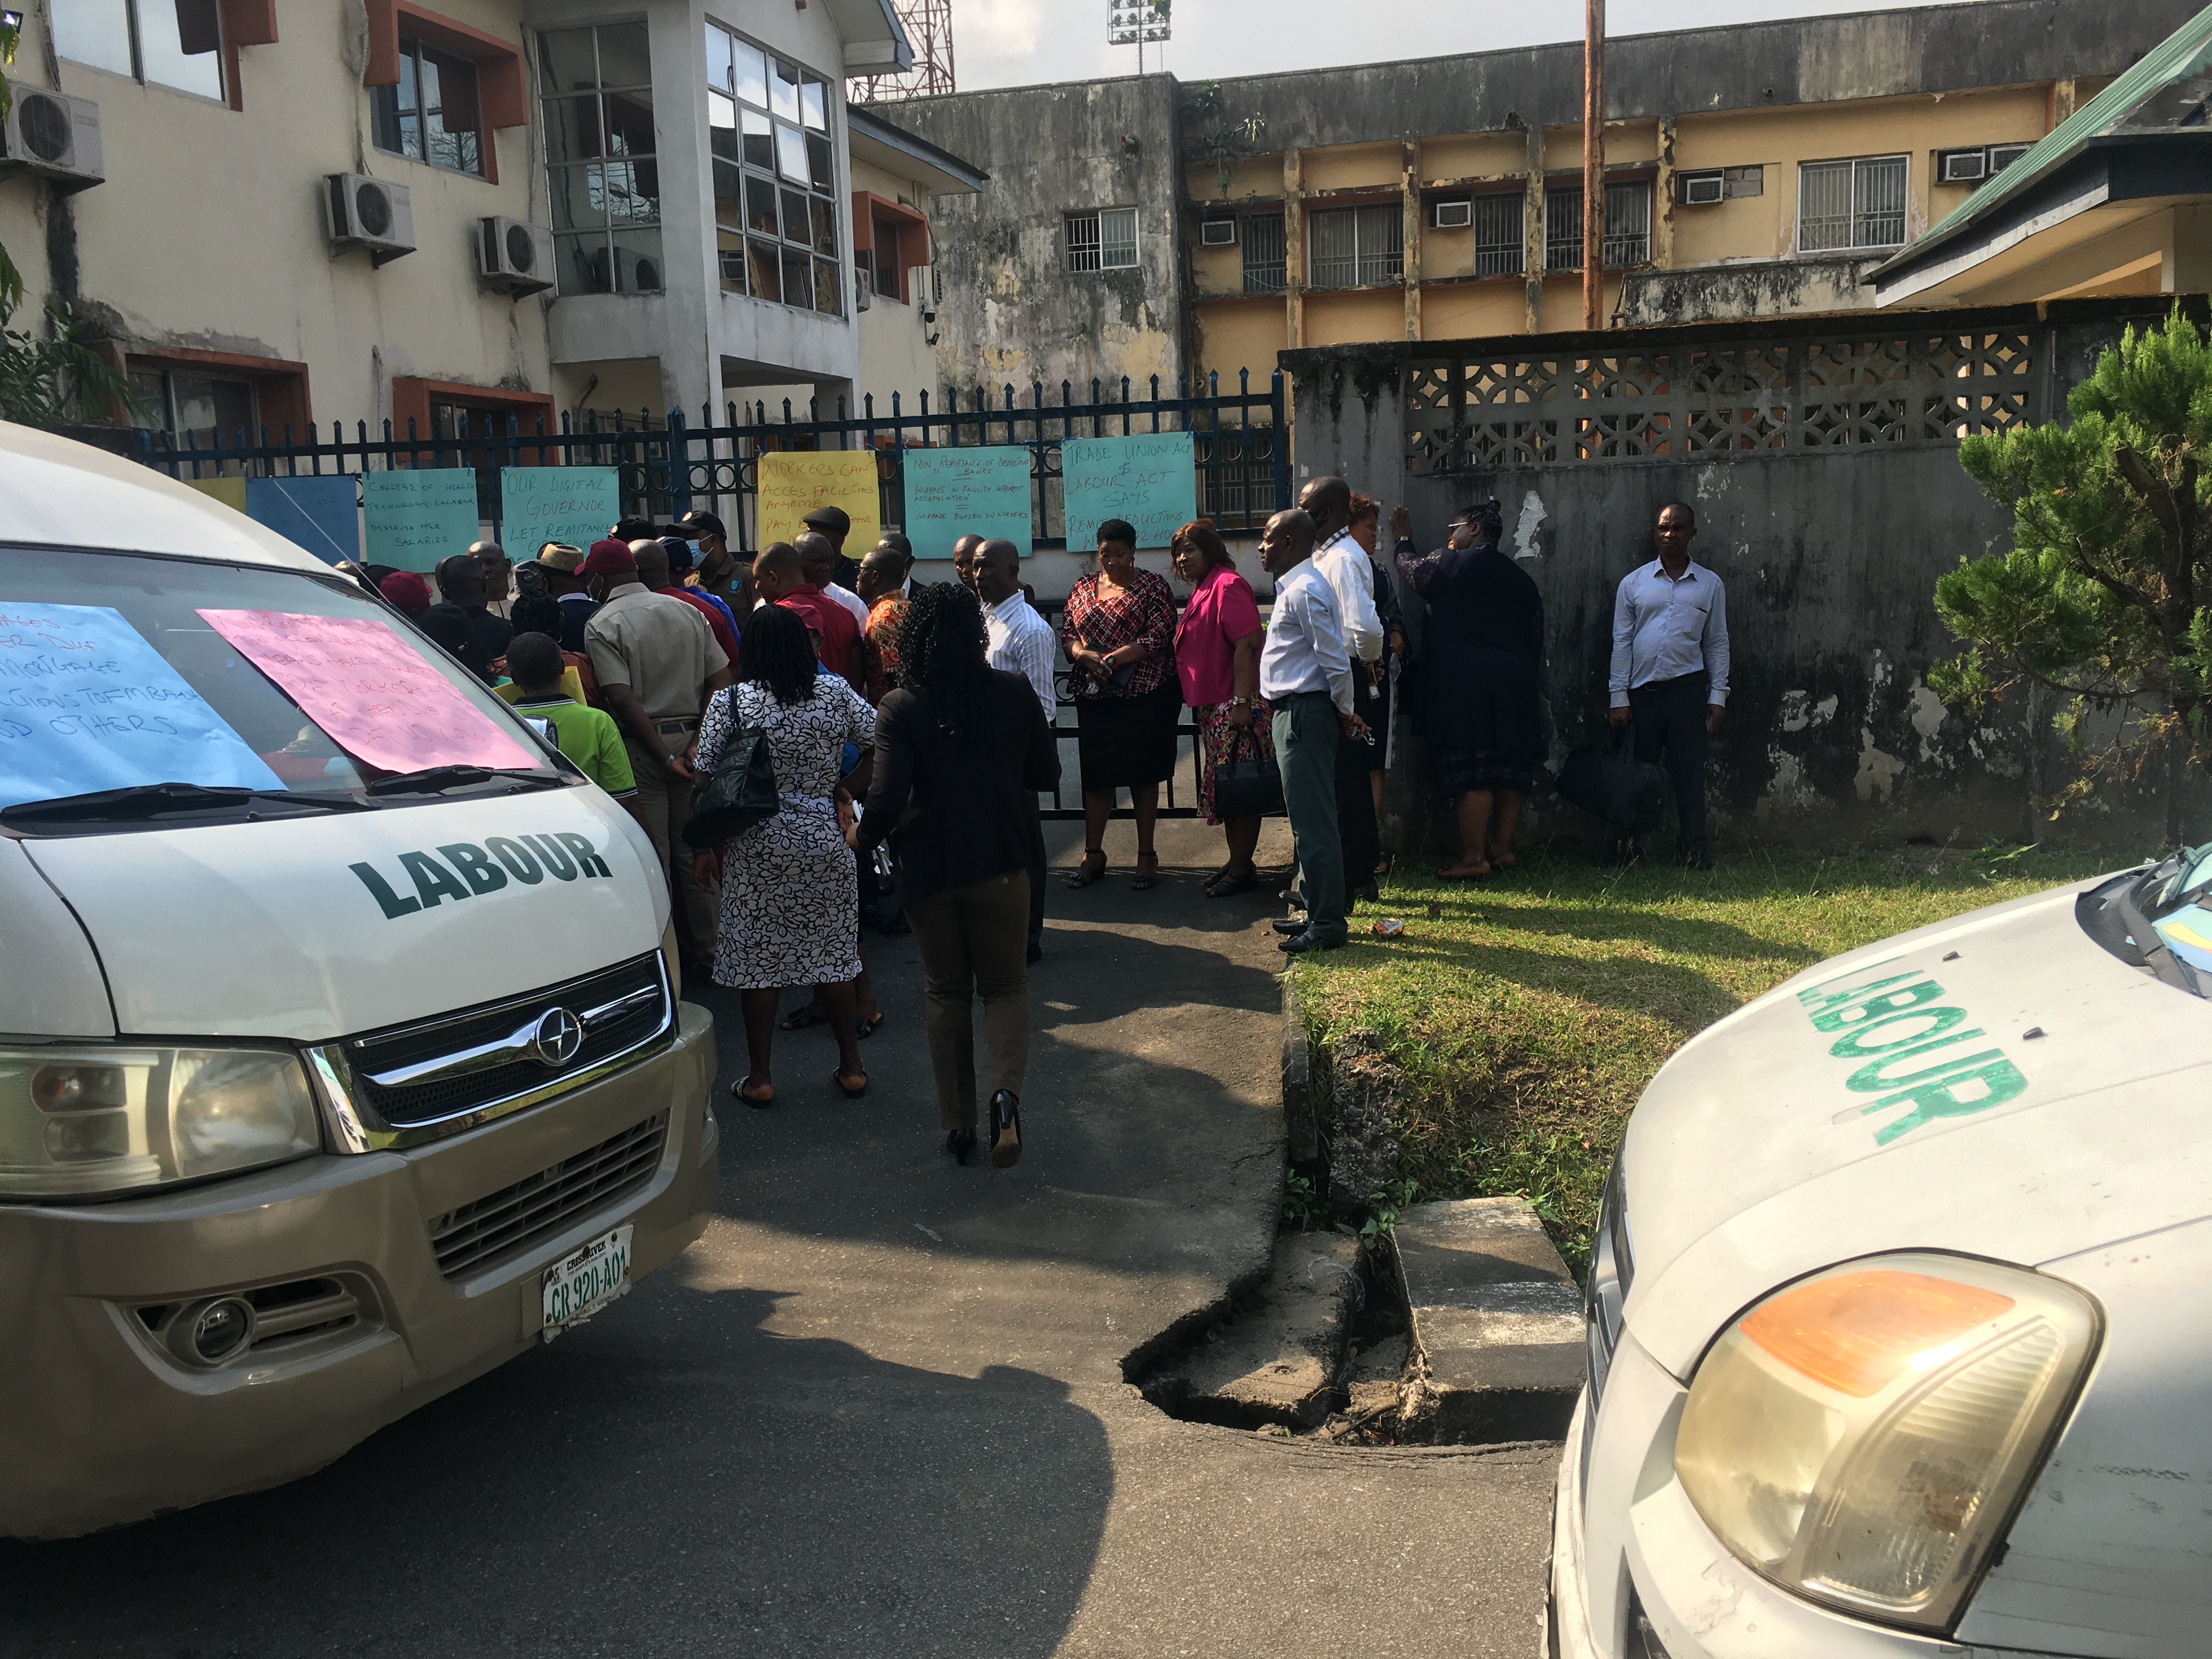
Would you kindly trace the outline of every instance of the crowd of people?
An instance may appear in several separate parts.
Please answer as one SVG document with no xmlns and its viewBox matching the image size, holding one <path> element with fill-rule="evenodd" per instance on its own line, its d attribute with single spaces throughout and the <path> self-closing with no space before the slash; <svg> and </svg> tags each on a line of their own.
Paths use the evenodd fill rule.
<svg viewBox="0 0 2212 1659">
<path fill-rule="evenodd" d="M 1175 771 L 1181 711 L 1192 711 L 1199 810 L 1223 831 L 1226 858 L 1200 887 L 1209 899 L 1254 892 L 1262 816 L 1287 816 L 1297 859 L 1279 945 L 1290 955 L 1337 948 L 1387 866 L 1378 831 L 1395 699 L 1427 745 L 1429 777 L 1455 810 L 1462 848 L 1440 877 L 1470 881 L 1513 866 L 1522 805 L 1543 775 L 1545 607 L 1534 580 L 1499 544 L 1503 519 L 1492 501 L 1455 518 L 1444 547 L 1420 551 L 1406 507 L 1390 513 L 1391 554 L 1380 550 L 1381 506 L 1338 477 L 1319 477 L 1266 524 L 1257 554 L 1273 586 L 1268 617 L 1217 527 L 1200 519 L 1173 533 L 1170 564 L 1188 598 L 1138 561 L 1138 531 L 1118 518 L 1097 526 L 1096 567 L 1075 581 L 1056 627 L 1034 605 L 1014 542 L 963 536 L 949 550 L 956 580 L 917 586 L 913 546 L 894 532 L 858 560 L 845 552 L 852 521 L 835 506 L 808 514 L 803 532 L 744 556 L 714 514 L 693 510 L 670 526 L 626 518 L 588 549 L 549 542 L 522 564 L 484 542 L 421 574 L 368 566 L 368 580 L 635 817 L 662 868 L 684 969 L 738 994 L 749 1064 L 731 1093 L 756 1109 L 775 1103 L 776 1034 L 827 1023 L 837 1049 L 830 1086 L 855 1100 L 869 1087 L 859 1046 L 884 1019 L 868 979 L 864 928 L 914 934 L 924 966 L 924 1024 L 948 1153 L 1006 1166 L 1018 1158 L 1030 1022 L 1029 969 L 1041 959 L 1047 864 L 1038 797 L 1060 783 L 1059 704 L 1073 701 L 1085 846 L 1064 885 L 1079 891 L 1109 878 L 1104 831 L 1124 791 L 1135 822 L 1134 891 L 1157 886 L 1159 793 Z M 1709 868 L 1703 793 L 1705 740 L 1725 708 L 1729 659 L 1724 597 L 1714 573 L 1687 560 L 1694 514 L 1671 502 L 1653 526 L 1654 557 L 1622 579 L 1616 598 L 1609 717 L 1674 783 L 1684 860 Z M 765 757 L 775 780 L 774 808 L 710 844 L 698 844 L 702 782 Z M 1419 653 L 1412 653 L 1401 591 L 1418 601 Z M 973 1016 L 980 1000 L 985 1049 L 979 1074 Z M 797 988 L 809 999 L 786 1014 L 781 998 Z"/>
</svg>

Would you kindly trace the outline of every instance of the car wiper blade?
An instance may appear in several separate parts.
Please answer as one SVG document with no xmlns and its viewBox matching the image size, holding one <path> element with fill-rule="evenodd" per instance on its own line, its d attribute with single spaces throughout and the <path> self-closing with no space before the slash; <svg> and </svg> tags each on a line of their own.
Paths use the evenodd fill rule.
<svg viewBox="0 0 2212 1659">
<path fill-rule="evenodd" d="M 170 814 L 235 811 L 265 803 L 334 811 L 372 811 L 371 804 L 349 795 L 166 782 L 94 792 L 21 803 L 0 810 L 0 823 L 21 823 L 149 821 Z"/>
<path fill-rule="evenodd" d="M 564 774 L 550 770 L 493 768 L 467 765 L 442 765 L 375 780 L 366 786 L 371 796 L 439 792 L 449 788 L 501 781 L 532 787 L 561 787 L 570 781 Z"/>
</svg>

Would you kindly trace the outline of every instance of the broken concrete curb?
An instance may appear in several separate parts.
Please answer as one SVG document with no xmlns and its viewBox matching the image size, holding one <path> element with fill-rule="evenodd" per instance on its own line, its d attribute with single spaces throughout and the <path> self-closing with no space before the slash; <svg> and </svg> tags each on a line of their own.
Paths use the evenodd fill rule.
<svg viewBox="0 0 2212 1659">
<path fill-rule="evenodd" d="M 1304 1431 L 1316 1427 L 1335 1409 L 1352 1320 L 1365 1302 L 1358 1240 L 1342 1234 L 1279 1234 L 1266 1277 L 1231 1321 L 1210 1330 L 1187 1352 L 1142 1382 L 1142 1392 L 1155 1406 L 1186 1419 L 1249 1428 L 1269 1423 Z"/>
<path fill-rule="evenodd" d="M 1310 1077 L 1311 1046 L 1304 1003 L 1293 974 L 1285 974 L 1282 980 L 1281 1095 L 1289 1159 L 1293 1164 L 1310 1164 L 1320 1157 L 1317 1113 Z"/>
</svg>

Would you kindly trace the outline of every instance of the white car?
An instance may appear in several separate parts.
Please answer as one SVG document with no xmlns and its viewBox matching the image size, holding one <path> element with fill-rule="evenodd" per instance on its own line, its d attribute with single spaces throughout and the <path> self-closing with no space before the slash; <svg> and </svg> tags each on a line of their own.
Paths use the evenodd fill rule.
<svg viewBox="0 0 2212 1659">
<path fill-rule="evenodd" d="M 1589 1285 L 1589 1374 L 1558 1475 L 1546 1651 L 1569 1659 L 1778 1656 L 2067 1655 L 2130 1659 L 2212 1650 L 2212 1164 L 2203 1146 L 2212 1073 L 2212 918 L 2196 902 L 2212 890 L 2212 848 L 1962 916 L 1817 965 L 1694 1038 L 1658 1073 L 1631 1119 L 1605 1203 Z"/>
</svg>

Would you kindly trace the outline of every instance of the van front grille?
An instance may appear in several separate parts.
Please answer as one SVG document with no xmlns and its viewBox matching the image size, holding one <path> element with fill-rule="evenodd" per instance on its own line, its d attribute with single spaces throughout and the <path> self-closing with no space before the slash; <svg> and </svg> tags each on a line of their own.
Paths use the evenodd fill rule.
<svg viewBox="0 0 2212 1659">
<path fill-rule="evenodd" d="M 635 1194 L 647 1183 L 661 1158 L 670 1120 L 665 1112 L 535 1175 L 434 1218 L 429 1224 L 432 1245 L 441 1273 L 448 1279 L 459 1279 L 498 1260 L 520 1253 L 572 1225 L 580 1218 Z"/>
</svg>

